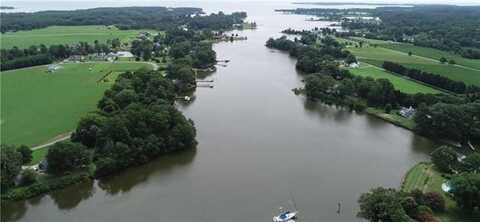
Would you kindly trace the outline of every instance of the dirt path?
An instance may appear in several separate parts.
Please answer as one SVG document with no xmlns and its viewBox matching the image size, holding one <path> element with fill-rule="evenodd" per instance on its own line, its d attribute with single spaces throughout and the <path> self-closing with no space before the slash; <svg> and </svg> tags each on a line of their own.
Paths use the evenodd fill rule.
<svg viewBox="0 0 480 222">
<path fill-rule="evenodd" d="M 70 138 L 71 134 L 70 131 L 69 133 L 58 136 L 49 142 L 48 142 L 44 144 L 38 145 L 31 148 L 31 150 L 37 150 L 54 144 L 58 142 L 66 140 Z"/>
</svg>

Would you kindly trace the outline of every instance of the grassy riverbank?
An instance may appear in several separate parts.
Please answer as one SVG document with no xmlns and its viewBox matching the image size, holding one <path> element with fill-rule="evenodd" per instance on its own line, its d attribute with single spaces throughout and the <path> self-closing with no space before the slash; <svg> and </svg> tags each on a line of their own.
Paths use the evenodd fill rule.
<svg viewBox="0 0 480 222">
<path fill-rule="evenodd" d="M 402 182 L 401 186 L 401 190 L 407 192 L 417 189 L 423 192 L 436 192 L 441 194 L 444 198 L 446 202 L 446 210 L 444 213 L 440 213 L 434 214 L 440 222 L 466 222 L 477 221 L 480 217 L 480 213 L 469 214 L 460 209 L 450 195 L 444 192 L 441 188 L 441 184 L 447 180 L 448 175 L 444 175 L 437 170 L 432 163 L 428 162 L 422 162 L 417 164 L 407 172 Z"/>
<path fill-rule="evenodd" d="M 367 113 L 383 120 L 404 128 L 409 130 L 413 130 L 415 126 L 415 124 L 414 120 L 406 118 L 403 117 L 398 114 L 397 115 L 398 110 L 393 110 L 389 113 L 385 113 L 384 109 L 380 109 L 372 107 L 368 107 L 366 110 L 366 114 Z"/>
</svg>

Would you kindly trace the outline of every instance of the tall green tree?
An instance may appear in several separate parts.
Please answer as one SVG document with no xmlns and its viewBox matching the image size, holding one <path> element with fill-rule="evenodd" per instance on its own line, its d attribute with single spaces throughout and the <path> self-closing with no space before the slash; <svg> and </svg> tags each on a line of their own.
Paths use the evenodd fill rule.
<svg viewBox="0 0 480 222">
<path fill-rule="evenodd" d="M 470 173 L 463 174 L 457 175 L 450 180 L 450 184 L 452 188 L 451 192 L 457 204 L 462 208 L 468 211 L 473 211 L 476 207 L 480 207 L 480 174 Z"/>
<path fill-rule="evenodd" d="M 453 148 L 449 146 L 441 146 L 434 151 L 432 152 L 431 157 L 433 164 L 440 170 L 444 172 L 450 172 L 456 167 L 457 167 L 458 162 L 457 158 L 457 154 Z"/>
<path fill-rule="evenodd" d="M 32 158 L 33 158 L 32 154 L 32 150 L 27 146 L 25 145 L 21 145 L 21 146 L 17 148 L 17 151 L 21 153 L 22 157 L 22 162 L 23 164 L 27 164 L 27 163 L 31 162 Z"/>
<path fill-rule="evenodd" d="M 63 142 L 58 142 L 50 147 L 46 156 L 46 159 L 48 163 L 47 172 L 54 174 L 61 174 L 72 171 L 80 169 L 86 167 L 91 163 L 92 157 L 91 153 L 86 147 L 79 143 L 73 143 L 69 141 L 65 141 Z"/>
<path fill-rule="evenodd" d="M 15 180 L 16 176 L 20 173 L 22 164 L 22 154 L 16 150 L 15 146 L 4 145 L 0 145 L 0 158 L 1 162 L 0 163 L 1 167 L 0 168 L 1 172 L 0 176 L 2 189 L 7 189 L 15 185 Z"/>
<path fill-rule="evenodd" d="M 464 171 L 466 171 L 476 173 L 480 173 L 480 153 L 476 152 L 467 156 L 462 162 L 461 164 L 463 172 Z"/>
<path fill-rule="evenodd" d="M 407 215 L 402 207 L 401 202 L 402 202 L 398 192 L 394 189 L 388 189 L 379 187 L 370 190 L 370 192 L 362 194 L 359 199 L 358 202 L 360 206 L 360 210 L 357 215 L 357 216 L 368 220 L 372 222 L 389 221 L 401 222 L 406 221 L 412 221 Z"/>
</svg>

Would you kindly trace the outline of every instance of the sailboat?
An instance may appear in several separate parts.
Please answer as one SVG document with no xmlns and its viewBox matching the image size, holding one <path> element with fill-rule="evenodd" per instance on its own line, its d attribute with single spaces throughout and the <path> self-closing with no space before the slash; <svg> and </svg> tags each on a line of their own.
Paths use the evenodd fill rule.
<svg viewBox="0 0 480 222">
<path fill-rule="evenodd" d="M 283 212 L 278 215 L 273 217 L 273 222 L 295 222 L 295 220 L 297 216 L 298 211 L 292 211 L 294 212 L 288 211 L 281 211 Z"/>
<path fill-rule="evenodd" d="M 286 210 L 284 210 L 281 206 L 280 208 L 280 212 L 282 212 L 278 215 L 273 217 L 273 222 L 295 222 L 295 219 L 297 219 L 298 210 L 297 210 L 295 202 L 293 198 L 293 196 L 291 193 L 292 198 L 292 202 L 294 207 L 294 211 Z"/>
</svg>

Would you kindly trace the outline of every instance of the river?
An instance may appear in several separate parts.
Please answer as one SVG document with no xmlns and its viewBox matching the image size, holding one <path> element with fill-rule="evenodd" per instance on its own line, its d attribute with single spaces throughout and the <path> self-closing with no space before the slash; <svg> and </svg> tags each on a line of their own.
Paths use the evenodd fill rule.
<svg viewBox="0 0 480 222">
<path fill-rule="evenodd" d="M 232 60 L 226 67 L 218 67 L 217 71 L 206 78 L 214 80 L 214 88 L 198 88 L 195 93 L 195 100 L 189 104 L 179 104 L 179 108 L 190 118 L 194 120 L 198 131 L 198 146 L 196 150 L 166 156 L 146 165 L 129 169 L 111 178 L 72 186 L 31 200 L 12 203 L 2 206 L 2 221 L 114 221 L 118 222 L 153 221 L 185 222 L 190 221 L 271 221 L 272 215 L 278 212 L 278 206 L 292 206 L 289 200 L 293 199 L 300 212 L 300 221 L 327 221 L 331 222 L 360 221 L 355 215 L 358 210 L 357 200 L 360 194 L 375 186 L 398 187 L 405 172 L 417 162 L 427 159 L 429 153 L 435 145 L 430 141 L 403 129 L 364 114 L 355 114 L 339 108 L 307 102 L 304 97 L 295 95 L 290 89 L 302 86 L 302 77 L 295 69 L 295 60 L 284 53 L 266 48 L 265 41 L 272 36 L 280 36 L 280 31 L 287 28 L 301 29 L 326 26 L 327 22 L 307 22 L 304 16 L 274 13 L 275 8 L 291 8 L 296 6 L 285 3 L 219 3 L 203 4 L 196 2 L 191 5 L 203 7 L 208 11 L 247 11 L 250 21 L 256 21 L 259 29 L 234 32 L 249 39 L 245 41 L 217 43 L 213 46 L 218 58 Z M 340 201 L 342 205 L 341 213 L 337 215 L 337 205 Z"/>
</svg>

